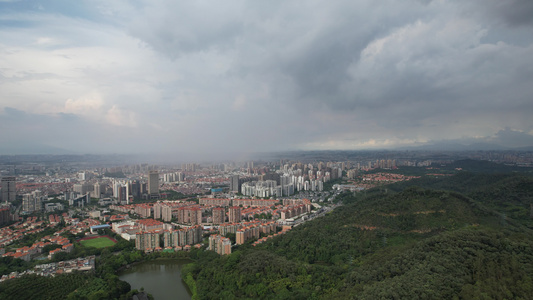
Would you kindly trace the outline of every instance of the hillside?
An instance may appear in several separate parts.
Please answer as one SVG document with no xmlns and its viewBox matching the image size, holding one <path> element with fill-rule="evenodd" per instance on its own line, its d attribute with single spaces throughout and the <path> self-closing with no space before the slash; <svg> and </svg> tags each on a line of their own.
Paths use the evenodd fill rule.
<svg viewBox="0 0 533 300">
<path fill-rule="evenodd" d="M 406 182 L 394 184 L 387 187 L 389 190 L 397 192 L 414 187 L 420 187 L 437 190 L 449 190 L 458 192 L 463 194 L 477 202 L 503 215 L 522 224 L 533 230 L 533 177 L 529 174 L 516 173 L 506 174 L 488 174 L 480 173 L 462 172 L 454 176 L 443 178 L 437 178 L 425 177 Z"/>
<path fill-rule="evenodd" d="M 441 232 L 481 224 L 491 227 L 499 224 L 499 217 L 463 196 L 452 192 L 435 191 L 416 188 L 411 188 L 399 193 L 385 193 L 377 191 L 372 192 L 365 196 L 351 197 L 353 202 L 325 217 L 296 228 L 281 238 L 275 239 L 264 247 L 276 253 L 291 259 L 296 259 L 307 263 L 324 262 L 331 264 L 340 264 L 344 261 L 361 257 L 385 246 L 401 244 L 411 241 L 428 237 Z"/>
<path fill-rule="evenodd" d="M 397 190 L 381 188 L 354 195 L 350 193 L 343 195 L 345 205 L 329 214 L 298 227 L 286 234 L 256 248 L 242 247 L 230 256 L 222 257 L 208 251 L 182 272 L 196 283 L 197 293 L 200 299 L 229 298 L 299 299 L 349 299 L 404 298 L 442 299 L 483 297 L 490 298 L 528 298 L 533 288 L 533 241 L 529 230 L 508 216 L 503 214 L 489 206 L 501 207 L 502 198 L 495 196 L 516 193 L 524 198 L 533 196 L 526 182 L 520 184 L 511 174 L 498 178 L 491 178 L 489 186 L 509 180 L 518 184 L 508 185 L 508 190 L 499 194 L 487 189 L 482 180 L 472 180 L 467 192 L 475 196 L 485 190 L 492 200 L 481 202 L 458 192 L 406 186 Z"/>
<path fill-rule="evenodd" d="M 530 249 L 533 243 L 530 239 L 522 240 L 520 236 L 510 236 L 490 230 L 480 230 L 469 228 L 447 233 L 427 239 L 389 259 L 372 261 L 349 273 L 344 283 L 344 291 L 337 293 L 342 298 L 347 296 L 359 299 L 375 299 L 376 295 L 387 298 L 410 298 L 414 295 L 421 298 L 446 299 L 458 298 L 471 299 L 484 295 L 492 299 L 527 299 L 533 292 L 532 267 L 531 259 L 533 255 Z"/>
</svg>

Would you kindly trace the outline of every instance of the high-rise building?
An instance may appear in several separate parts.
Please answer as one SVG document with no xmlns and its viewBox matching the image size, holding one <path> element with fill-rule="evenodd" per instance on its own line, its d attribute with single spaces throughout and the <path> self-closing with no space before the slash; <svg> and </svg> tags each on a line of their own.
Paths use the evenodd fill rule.
<svg viewBox="0 0 533 300">
<path fill-rule="evenodd" d="M 2 177 L 1 182 L 2 194 L 1 194 L 3 203 L 4 202 L 12 202 L 16 200 L 16 177 L 12 176 L 8 176 L 6 177 Z"/>
<path fill-rule="evenodd" d="M 41 211 L 42 209 L 42 196 L 40 191 L 38 190 L 25 194 L 23 196 L 22 210 L 29 213 L 36 211 Z"/>
<path fill-rule="evenodd" d="M 160 237 L 161 231 L 157 231 L 153 230 L 155 231 L 141 232 L 137 232 L 136 237 L 135 243 L 136 245 L 136 249 L 141 250 L 147 252 L 152 251 L 160 247 Z"/>
<path fill-rule="evenodd" d="M 189 221 L 191 225 L 197 225 L 201 224 L 202 220 L 202 212 L 201 208 L 197 207 L 195 207 L 189 209 Z"/>
<path fill-rule="evenodd" d="M 81 184 L 74 184 L 73 187 L 74 192 L 75 192 L 81 195 L 84 195 L 88 193 L 93 191 L 94 189 L 93 185 L 85 183 Z"/>
<path fill-rule="evenodd" d="M 93 193 L 92 197 L 100 199 L 101 198 L 102 190 L 102 186 L 98 183 L 97 182 L 94 186 Z"/>
<path fill-rule="evenodd" d="M 118 191 L 117 200 L 122 204 L 127 204 L 128 199 L 127 190 L 127 185 L 120 185 L 119 189 L 118 187 Z"/>
<path fill-rule="evenodd" d="M 225 209 L 221 207 L 215 207 L 217 208 L 213 208 L 212 213 L 213 224 L 221 224 L 225 222 Z"/>
<path fill-rule="evenodd" d="M 237 192 L 239 192 L 239 175 L 232 175 L 230 179 L 230 191 Z"/>
<path fill-rule="evenodd" d="M 11 216 L 9 207 L 5 206 L 0 206 L 0 225 L 2 225 L 11 221 Z"/>
<path fill-rule="evenodd" d="M 185 224 L 198 225 L 202 223 L 202 212 L 201 208 L 197 207 L 179 207 L 178 210 L 178 223 L 183 224 Z"/>
<path fill-rule="evenodd" d="M 209 238 L 209 246 L 208 250 L 212 250 L 221 255 L 231 254 L 231 243 L 230 239 L 219 235 L 211 235 Z"/>
<path fill-rule="evenodd" d="M 155 196 L 159 195 L 159 175 L 158 171 L 151 171 L 149 172 L 148 183 L 148 192 L 150 195 L 151 196 Z"/>
<path fill-rule="evenodd" d="M 135 198 L 140 198 L 141 196 L 141 183 L 136 180 L 135 180 L 131 182 L 131 195 Z"/>
<path fill-rule="evenodd" d="M 232 223 L 237 223 L 241 221 L 241 208 L 237 206 L 233 207 L 230 207 L 229 210 L 229 222 Z"/>
<path fill-rule="evenodd" d="M 178 172 L 176 173 L 177 179 L 176 177 L 177 181 L 181 182 L 184 181 L 184 174 L 182 172 Z"/>
<path fill-rule="evenodd" d="M 139 189 L 140 195 L 143 195 L 147 193 L 147 184 L 146 182 L 143 182 L 139 183 Z"/>
<path fill-rule="evenodd" d="M 172 210 L 173 210 L 171 206 L 168 206 L 166 205 L 162 207 L 161 218 L 166 222 L 171 222 L 172 218 Z"/>
<path fill-rule="evenodd" d="M 161 215 L 162 209 L 164 205 L 161 203 L 158 202 L 153 205 L 154 219 L 160 219 L 161 217 Z"/>
</svg>

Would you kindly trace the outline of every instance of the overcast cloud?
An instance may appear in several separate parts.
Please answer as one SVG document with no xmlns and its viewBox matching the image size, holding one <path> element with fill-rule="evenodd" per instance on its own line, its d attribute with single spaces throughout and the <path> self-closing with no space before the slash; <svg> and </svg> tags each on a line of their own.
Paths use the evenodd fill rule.
<svg viewBox="0 0 533 300">
<path fill-rule="evenodd" d="M 248 152 L 303 149 L 363 149 L 405 147 L 440 141 L 489 142 L 506 147 L 533 146 L 533 2 L 526 0 L 427 1 L 422 0 L 388 1 L 66 1 L 0 1 L 0 152 L 38 152 L 47 147 L 85 153 L 196 152 Z"/>
</svg>

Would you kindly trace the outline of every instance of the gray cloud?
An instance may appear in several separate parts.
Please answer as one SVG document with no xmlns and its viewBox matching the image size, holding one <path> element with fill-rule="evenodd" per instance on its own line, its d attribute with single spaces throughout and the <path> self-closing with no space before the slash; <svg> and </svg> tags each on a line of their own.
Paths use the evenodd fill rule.
<svg viewBox="0 0 533 300">
<path fill-rule="evenodd" d="M 491 14 L 497 17 L 501 17 L 508 25 L 513 26 L 533 26 L 533 2 L 526 0 L 506 0 L 504 1 L 491 1 L 489 6 L 489 10 Z"/>
<path fill-rule="evenodd" d="M 135 19 L 130 25 L 130 33 L 139 38 L 157 50 L 172 58 L 176 58 L 193 52 L 215 50 L 222 48 L 230 47 L 242 29 L 244 25 L 239 15 L 240 11 L 235 9 L 240 4 L 231 3 L 187 2 L 188 1 L 173 2 L 148 3 L 141 11 L 143 18 Z"/>
<path fill-rule="evenodd" d="M 506 128 L 497 132 L 493 137 L 489 137 L 488 140 L 489 141 L 502 146 L 509 147 L 531 147 L 533 144 L 533 135 L 520 131 L 509 129 L 511 128 Z"/>
<path fill-rule="evenodd" d="M 1 96 L 0 106 L 12 107 L 33 117 L 26 119 L 29 124 L 43 123 L 69 140 L 78 135 L 86 137 L 83 146 L 66 142 L 63 148 L 100 150 L 99 141 L 104 140 L 109 152 L 143 150 L 155 144 L 163 150 L 184 149 L 192 152 L 216 149 L 232 152 L 322 148 L 341 149 L 402 146 L 440 140 L 491 138 L 514 134 L 504 144 L 521 146 L 530 142 L 529 136 L 533 131 L 532 120 L 533 38 L 529 18 L 532 5 L 525 1 L 413 1 L 341 1 L 329 3 L 318 1 L 288 1 L 211 3 L 205 2 L 106 2 L 70 7 L 45 6 L 40 14 L 12 8 L 9 14 L 0 14 L 4 19 L 33 21 L 36 26 L 28 30 L 14 26 L 0 33 Z M 5 108 L 0 120 L 6 127 L 17 112 Z M 37 140 L 51 135 L 45 131 L 35 136 L 29 127 L 22 126 L 22 132 Z M 54 20 L 54 8 L 62 17 Z"/>
</svg>

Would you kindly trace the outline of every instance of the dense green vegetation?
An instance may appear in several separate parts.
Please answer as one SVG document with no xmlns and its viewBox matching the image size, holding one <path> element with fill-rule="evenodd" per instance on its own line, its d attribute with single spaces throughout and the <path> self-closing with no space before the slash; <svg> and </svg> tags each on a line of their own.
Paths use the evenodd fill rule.
<svg viewBox="0 0 533 300">
<path fill-rule="evenodd" d="M 119 280 L 115 273 L 119 268 L 131 263 L 146 259 L 143 253 L 133 250 L 135 243 L 124 240 L 107 229 L 106 233 L 119 241 L 112 246 L 105 248 L 86 247 L 78 243 L 74 243 L 74 251 L 70 253 L 62 252 L 55 254 L 51 261 L 55 262 L 93 255 L 97 256 L 95 273 L 77 273 L 52 277 L 44 277 L 33 275 L 26 275 L 20 278 L 8 280 L 0 284 L 0 299 L 127 299 L 131 297 L 129 284 Z M 31 268 L 37 264 L 41 264 L 47 261 L 34 261 L 28 262 L 10 257 L 1 257 L 0 262 L 0 274 L 7 274 L 14 271 L 22 272 Z M 57 245 L 51 245 L 46 250 L 52 250 Z M 58 291 L 64 284 L 69 286 Z M 77 236 L 68 236 L 73 240 Z M 112 242 L 106 238 L 107 241 Z"/>
<path fill-rule="evenodd" d="M 461 172 L 454 176 L 447 178 L 434 178 L 426 177 L 406 182 L 399 183 L 388 186 L 388 190 L 399 191 L 415 186 L 443 190 L 449 190 L 464 194 L 478 203 L 482 203 L 485 206 L 496 211 L 506 218 L 516 221 L 532 229 L 533 229 L 533 211 L 532 207 L 533 203 L 533 176 L 530 174 L 517 173 L 507 174 L 489 174 L 481 173 Z"/>
<path fill-rule="evenodd" d="M 5 257 L 0 257 L 0 276 L 8 274 L 15 271 L 17 272 L 21 272 L 26 270 L 35 265 L 35 263 L 29 262 L 27 262 L 21 259 L 16 259 L 11 256 L 7 256 Z"/>
<path fill-rule="evenodd" d="M 5 299 L 65 299 L 71 292 L 84 285 L 92 281 L 93 276 L 86 274 L 74 274 L 70 275 L 61 275 L 54 277 L 46 277 L 35 275 L 30 275 L 24 276 L 16 280 L 8 280 L 0 285 L 0 298 Z"/>
<path fill-rule="evenodd" d="M 349 183 L 345 181 L 341 178 L 336 179 L 332 180 L 324 183 L 323 188 L 324 191 L 331 191 L 333 186 L 333 185 L 338 184 L 345 184 Z"/>
<path fill-rule="evenodd" d="M 85 273 L 76 273 L 67 275 L 58 275 L 54 277 L 46 277 L 35 275 L 27 275 L 15 280 L 8 280 L 0 285 L 0 299 L 127 299 L 126 294 L 131 290 L 130 285 L 126 282 L 120 281 L 116 275 L 111 275 L 101 278 L 97 277 L 93 274 Z"/>
<path fill-rule="evenodd" d="M 531 174 L 532 170 L 527 168 L 517 166 L 513 166 L 487 161 L 481 160 L 466 159 L 462 160 L 457 160 L 450 163 L 444 165 L 432 164 L 432 167 L 436 167 L 444 171 L 454 171 L 461 170 L 471 172 L 490 174 L 498 174 L 516 172 L 527 172 Z"/>
<path fill-rule="evenodd" d="M 131 299 L 131 296 L 137 291 L 130 291 L 131 288 L 129 284 L 119 279 L 116 272 L 126 265 L 144 260 L 155 259 L 160 257 L 171 258 L 184 258 L 192 254 L 196 255 L 197 250 L 188 253 L 184 252 L 174 253 L 156 253 L 148 255 L 136 250 L 126 248 L 119 252 L 112 252 L 113 246 L 99 251 L 99 256 L 96 261 L 96 271 L 89 273 L 75 273 L 67 275 L 62 275 L 54 277 L 45 277 L 34 275 L 26 275 L 20 278 L 8 280 L 0 284 L 0 299 Z M 21 259 L 13 260 L 9 257 L 1 259 L 10 266 Z M 61 257 L 62 261 L 69 257 Z"/>
<path fill-rule="evenodd" d="M 357 193 L 343 193 L 338 197 L 345 205 L 327 215 L 295 228 L 290 232 L 253 248 L 249 246 L 240 247 L 231 255 L 222 257 L 208 251 L 199 254 L 196 262 L 185 267 L 182 276 L 198 299 L 241 298 L 282 299 L 529 299 L 533 293 L 533 237 L 528 225 L 531 221 L 530 206 L 533 201 L 533 180 L 528 174 L 493 174 L 460 172 L 455 176 L 437 178 L 429 177 Z"/>
</svg>

